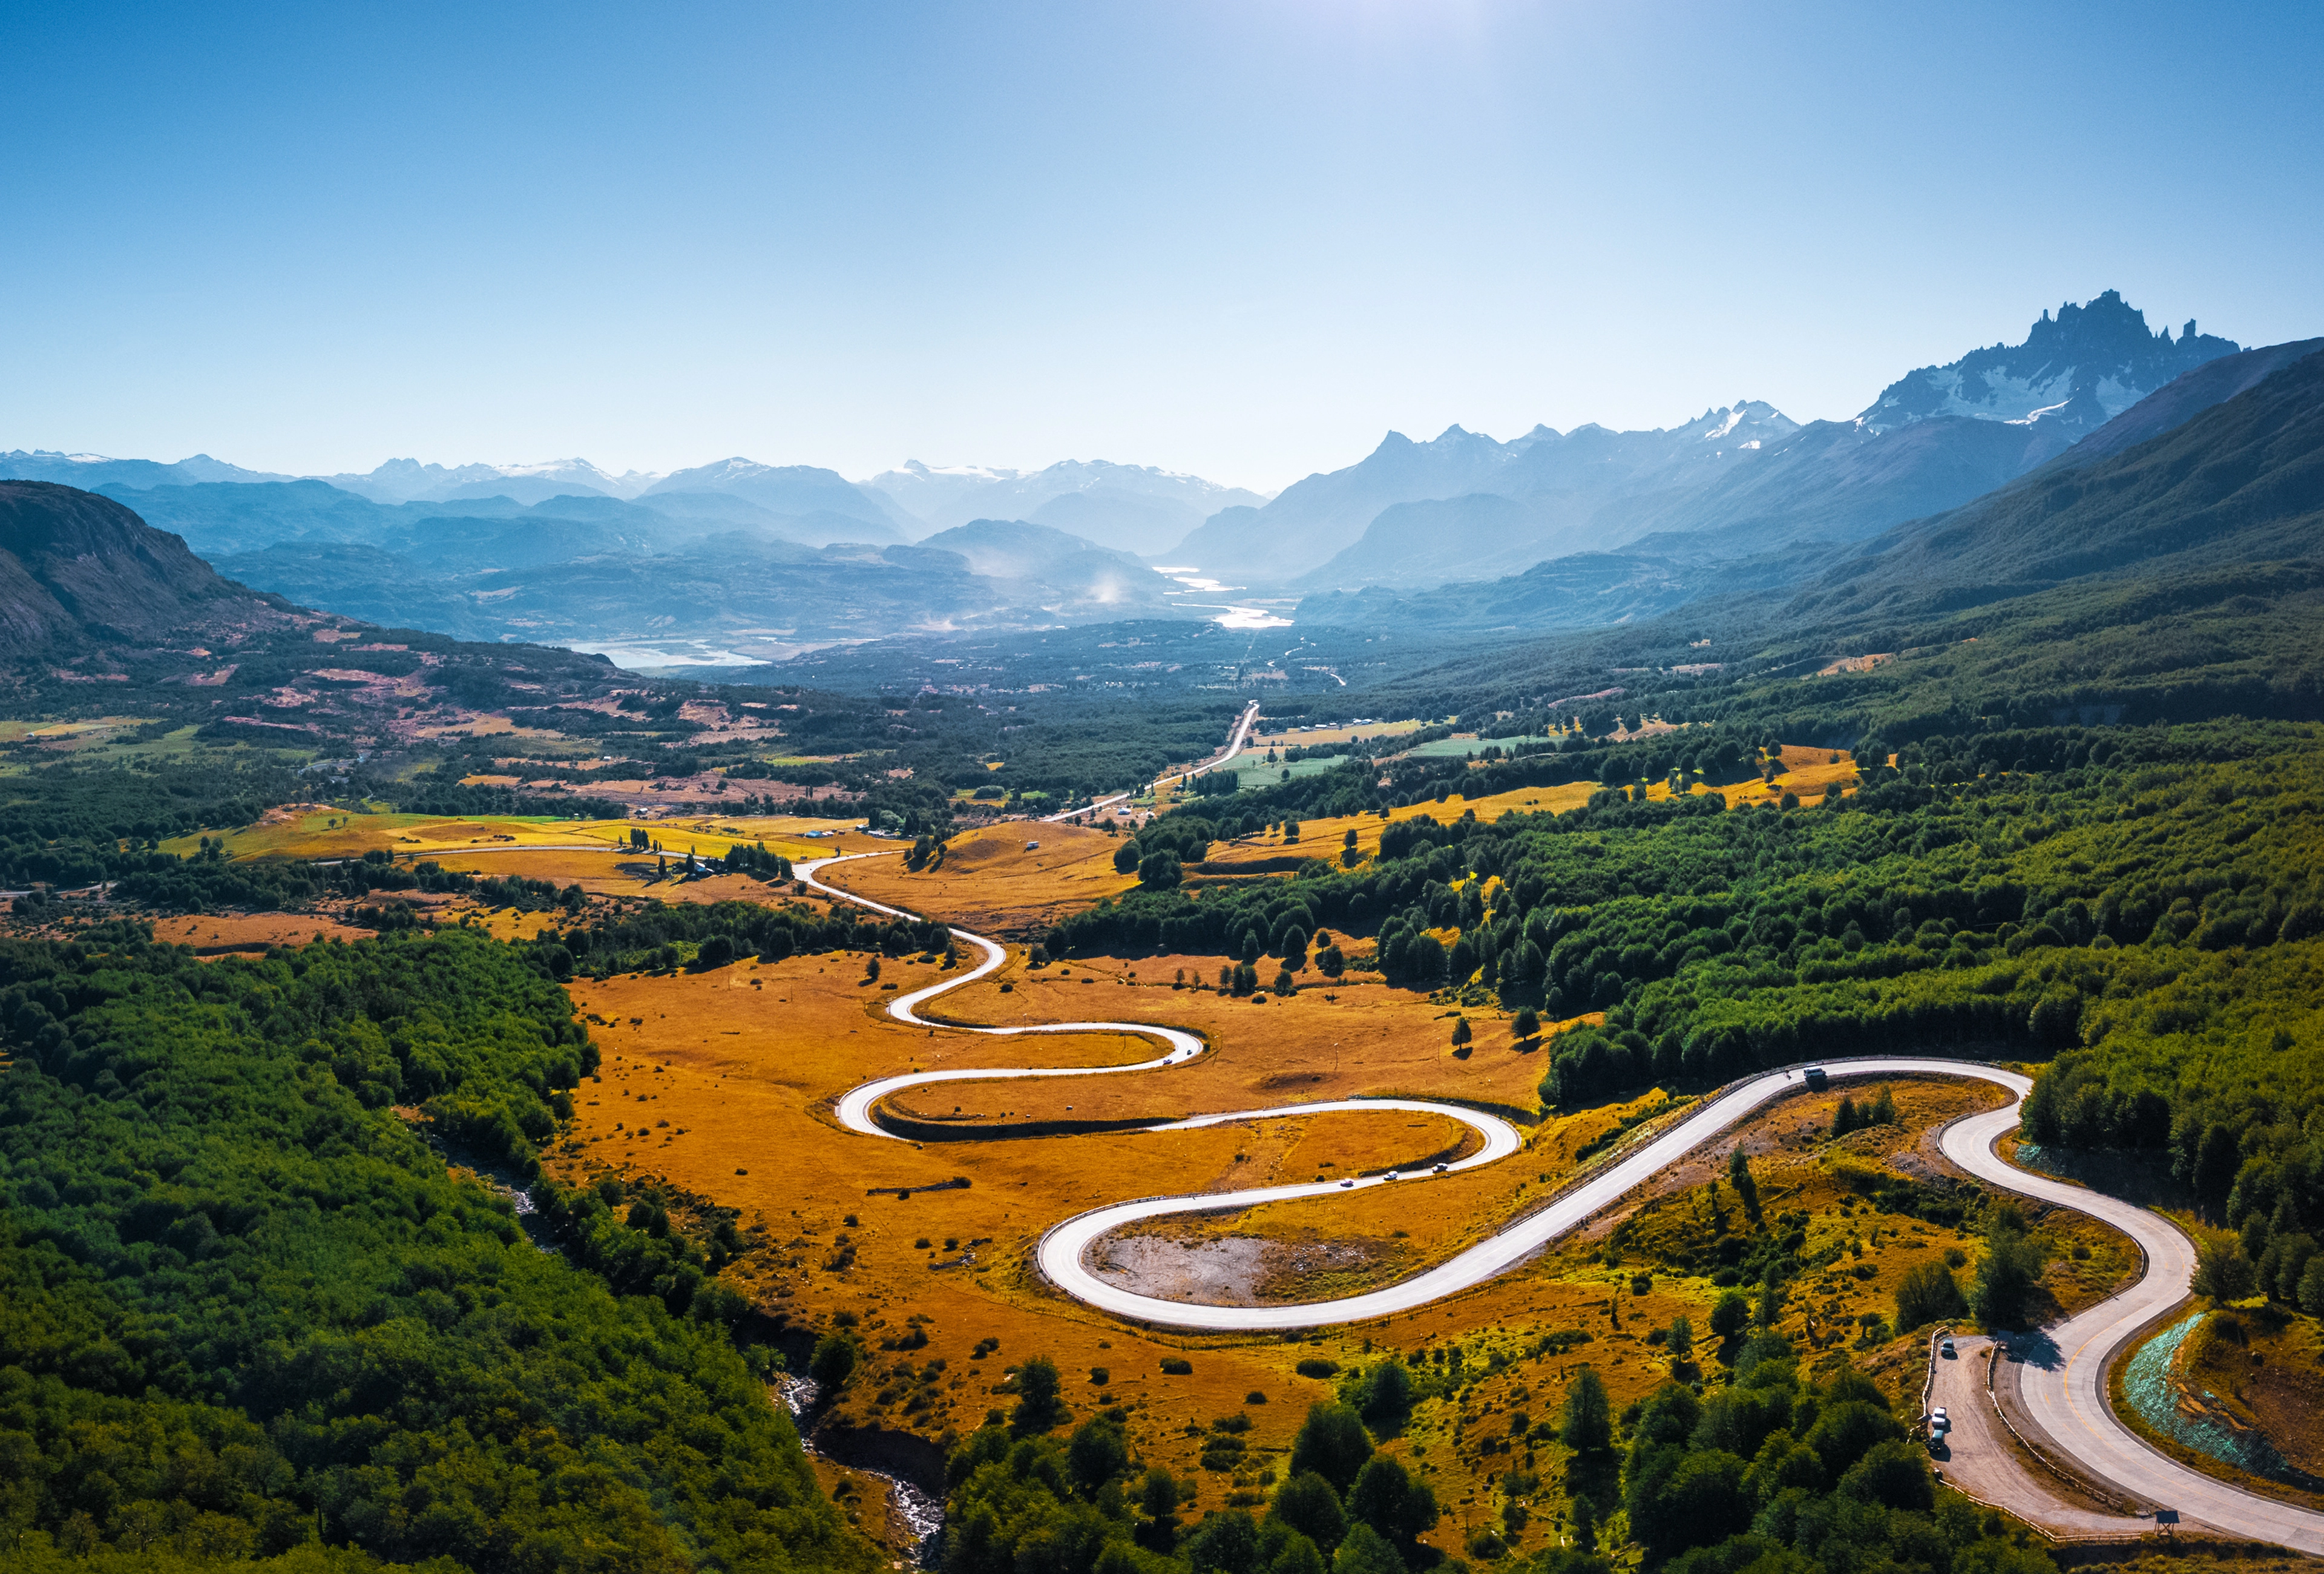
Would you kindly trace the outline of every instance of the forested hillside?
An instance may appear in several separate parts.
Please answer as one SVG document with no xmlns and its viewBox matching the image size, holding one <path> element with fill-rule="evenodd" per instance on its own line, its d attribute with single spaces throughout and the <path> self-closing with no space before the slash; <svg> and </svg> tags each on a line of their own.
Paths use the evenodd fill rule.
<svg viewBox="0 0 2324 1574">
<path fill-rule="evenodd" d="M 570 1255 L 533 1244 L 507 1200 L 452 1172 L 427 1134 L 529 1174 L 532 1144 L 546 1139 L 598 1055 L 535 949 L 522 951 L 456 931 L 208 964 L 118 922 L 67 942 L 0 941 L 0 1018 L 16 1063 L 0 1083 L 0 1492 L 12 1537 L 47 1532 L 46 1568 L 109 1543 L 140 1568 L 199 1567 L 324 1543 L 389 1561 L 453 1569 L 864 1569 L 869 1557 L 816 1488 L 791 1426 L 728 1332 L 740 1298 L 699 1290 L 728 1243 L 675 1235 L 650 1199 L 622 1218 L 620 1187 L 551 1199 Z"/>
<path fill-rule="evenodd" d="M 2032 1107 L 2045 1141 L 2162 1150 L 2206 1206 L 2243 1216 L 2227 1196 L 2245 1157 L 2258 1165 L 2246 1191 L 2268 1205 L 2296 1173 L 2300 1217 L 2324 1216 L 2324 1190 L 2301 1128 L 2320 1094 L 2311 975 L 2324 947 L 2324 740 L 2313 726 L 2224 723 L 2173 728 L 2052 729 L 1910 744 L 1855 792 L 1794 806 L 1730 811 L 1715 791 L 1645 801 L 1643 784 L 1603 788 L 1583 810 L 1478 819 L 1455 792 L 1433 814 L 1388 826 L 1376 857 L 1345 868 L 1332 844 L 1286 884 L 1139 891 L 1067 920 L 1050 940 L 1065 950 L 1145 946 L 1305 965 L 1313 936 L 1364 937 L 1389 980 L 1558 1018 L 1603 1011 L 1604 1022 L 1556 1038 L 1540 1091 L 1545 1105 L 1571 1107 L 1655 1084 L 1707 1087 L 1757 1069 L 1823 1056 L 1901 1051 L 2064 1060 Z M 1260 814 L 1363 813 L 1393 795 L 1351 770 L 1250 795 Z M 1139 839 L 1185 860 L 1220 832 L 1246 829 L 1233 799 L 1167 817 Z M 1692 745 L 1681 736 L 1593 754 L 1609 782 L 1628 782 L 1646 766 L 1686 775 L 1674 751 L 1697 748 L 1720 770 L 1716 733 Z M 2213 1127 L 2243 1133 L 2236 1162 L 2198 1162 Z M 1480 797 L 1503 785 L 1503 765 L 1462 767 Z"/>
</svg>

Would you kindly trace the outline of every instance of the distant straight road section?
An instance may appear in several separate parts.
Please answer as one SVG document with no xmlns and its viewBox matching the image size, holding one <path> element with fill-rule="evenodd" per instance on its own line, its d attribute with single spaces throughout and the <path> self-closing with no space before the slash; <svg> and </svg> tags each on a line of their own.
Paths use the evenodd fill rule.
<svg viewBox="0 0 2324 1574">
<path fill-rule="evenodd" d="M 1165 773 L 1149 785 L 1160 787 L 1175 778 L 1198 775 L 1216 769 L 1235 758 L 1245 747 L 1260 709 L 1258 701 L 1250 702 L 1231 730 L 1226 745 L 1220 754 L 1187 769 Z M 1109 795 L 1081 807 L 1042 817 L 1041 823 L 1054 823 L 1094 814 L 1130 799 L 1133 794 L 1126 792 Z"/>
</svg>

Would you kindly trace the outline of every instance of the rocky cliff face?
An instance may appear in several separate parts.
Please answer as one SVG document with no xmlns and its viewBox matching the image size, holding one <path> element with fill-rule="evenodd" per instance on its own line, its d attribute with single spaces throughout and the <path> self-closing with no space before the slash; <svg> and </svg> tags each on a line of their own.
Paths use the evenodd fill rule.
<svg viewBox="0 0 2324 1574">
<path fill-rule="evenodd" d="M 106 497 L 58 484 L 0 480 L 0 655 L 22 655 L 53 645 L 144 640 L 189 625 L 265 615 L 271 606 L 265 599 L 217 574 L 189 551 L 180 537 L 152 529 L 127 508 Z"/>
<path fill-rule="evenodd" d="M 2095 430 L 2178 376 L 2241 347 L 2229 339 L 2200 334 L 2190 319 L 2175 340 L 2168 327 L 2150 332 L 2142 312 L 2111 289 L 2082 306 L 2064 303 L 2054 317 L 2045 310 L 2023 344 L 1980 348 L 1947 366 L 1921 367 L 1889 385 L 1857 419 L 1858 426 L 1877 434 L 1941 416 L 2066 427 L 2075 439 Z"/>
</svg>

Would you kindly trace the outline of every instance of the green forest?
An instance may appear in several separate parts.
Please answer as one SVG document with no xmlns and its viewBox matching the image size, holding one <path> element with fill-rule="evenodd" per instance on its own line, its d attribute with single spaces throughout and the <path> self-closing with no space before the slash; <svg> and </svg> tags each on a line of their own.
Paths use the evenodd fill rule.
<svg viewBox="0 0 2324 1574">
<path fill-rule="evenodd" d="M 1709 1392 L 1671 1380 L 1617 1416 L 1596 1373 L 1584 1365 L 1566 1386 L 1556 1416 L 1532 1424 L 1527 1441 L 1560 1449 L 1571 1508 L 1561 1541 L 1523 1562 L 1531 1574 L 1605 1574 L 1611 1567 L 1600 1531 L 1615 1514 L 1653 1564 L 1678 1574 L 1809 1574 L 1809 1570 L 1915 1568 L 1935 1574 L 2052 1574 L 2055 1565 L 1996 1514 L 1938 1486 L 1890 1395 L 1845 1365 L 1810 1381 L 1784 1337 L 1738 1321 L 1720 1338 L 1728 1383 Z M 1186 1525 L 1178 1514 L 1185 1485 L 1138 1459 L 1122 1433 L 1123 1412 L 1105 1410 L 1070 1427 L 1052 1362 L 1034 1356 L 1013 1371 L 1014 1412 L 996 1412 L 952 1455 L 945 1574 L 1405 1574 L 1463 1565 L 1416 1539 L 1443 1518 L 1431 1488 L 1376 1445 L 1401 1432 L 1416 1403 L 1464 1400 L 1463 1381 L 1508 1369 L 1508 1352 L 1464 1364 L 1457 1348 L 1418 1351 L 1347 1375 L 1338 1401 L 1313 1406 L 1285 1463 L 1285 1479 L 1260 1514 L 1231 1506 Z M 1480 1561 L 1506 1556 L 1501 1532 L 1487 1523 L 1471 1531 L 1464 1551 Z M 1504 1530 L 1522 1530 L 1529 1486 L 1512 1466 Z M 1215 1421 L 1207 1445 L 1232 1453 L 1245 1419 Z M 1536 1363 L 1563 1350 L 1545 1338 L 1528 1353 Z"/>
<path fill-rule="evenodd" d="M 766 1352 L 735 1343 L 739 1298 L 699 1292 L 732 1243 L 731 1223 L 689 1237 L 653 1199 L 546 1188 L 549 1235 L 537 1245 L 505 1196 L 452 1171 L 429 1133 L 523 1180 L 598 1053 L 534 948 L 508 947 L 456 930 L 201 964 L 124 921 L 86 931 L 72 941 L 0 940 L 0 1021 L 15 1063 L 0 1086 L 0 1508 L 21 1568 L 79 1567 L 95 1551 L 127 1569 L 175 1569 L 258 1558 L 287 1569 L 395 1563 L 452 1570 L 866 1569 L 870 1555 L 817 1490 L 788 1419 L 766 1395 Z"/>
<path fill-rule="evenodd" d="M 1317 938 L 1370 937 L 1385 977 L 1463 1003 L 1604 1020 L 1553 1040 L 1540 1091 L 1545 1106 L 1572 1108 L 1652 1086 L 1711 1087 L 1755 1069 L 1832 1055 L 1903 1051 L 2049 1060 L 2027 1115 L 2038 1140 L 2069 1147 L 2159 1150 L 2200 1205 L 2240 1229 L 2255 1211 L 2280 1230 L 2324 1215 L 2324 1122 L 2319 1121 L 2315 969 L 2324 958 L 2324 734 L 2310 724 L 2224 722 L 2173 727 L 2043 730 L 1907 744 L 1853 796 L 1729 812 L 1716 793 L 1647 802 L 1607 787 L 1580 810 L 1478 819 L 1449 792 L 1443 811 L 1390 825 L 1377 856 L 1351 868 L 1328 847 L 1287 882 L 1202 888 L 1151 884 L 1065 920 L 1046 942 L 1053 952 L 1141 948 L 1220 955 L 1293 985 L 1325 970 Z M 1188 858 L 1247 824 L 1229 798 L 1159 819 L 1141 838 Z M 1252 795 L 1269 814 L 1299 782 Z M 1463 767 L 1483 792 L 1505 767 Z M 1335 812 L 1362 812 L 1387 797 L 1378 790 Z M 1669 743 L 1637 747 L 1664 764 Z"/>
</svg>

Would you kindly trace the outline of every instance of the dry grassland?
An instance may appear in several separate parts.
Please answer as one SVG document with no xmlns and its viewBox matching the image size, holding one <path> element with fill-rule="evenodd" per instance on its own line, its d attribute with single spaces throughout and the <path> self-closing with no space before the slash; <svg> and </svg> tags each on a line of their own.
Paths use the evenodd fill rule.
<svg viewBox="0 0 2324 1574">
<path fill-rule="evenodd" d="M 1242 1410 L 1254 1420 L 1241 1491 L 1254 1491 L 1325 1384 L 1291 1371 L 1311 1356 L 1355 1366 L 1377 1353 L 1463 1344 L 1473 1362 L 1573 1329 L 1593 1335 L 1578 1351 L 1525 1358 L 1471 1386 L 1465 1403 L 1430 1401 L 1392 1449 L 1431 1476 L 1454 1514 L 1438 1538 L 1456 1548 L 1462 1506 L 1492 1503 L 1491 1477 L 1533 1455 L 1546 1476 L 1562 1458 L 1555 1446 L 1510 1440 L 1502 1417 L 1551 1412 L 1573 1364 L 1589 1358 L 1622 1402 L 1659 1382 L 1668 1363 L 1642 1336 L 1683 1311 L 1703 1329 L 1719 1288 L 1704 1277 L 1654 1272 L 1646 1294 L 1633 1292 L 1641 1248 L 1608 1262 L 1606 1236 L 1618 1218 L 1480 1289 L 1402 1318 L 1292 1339 L 1184 1336 L 1116 1323 L 1046 1289 L 1028 1264 L 1042 1229 L 1104 1201 L 1402 1164 L 1453 1139 L 1452 1123 L 1397 1114 L 1258 1120 L 1195 1132 L 1072 1135 L 916 1145 L 842 1134 L 827 1115 L 835 1096 L 866 1079 L 920 1068 L 1129 1062 L 1151 1057 L 1150 1042 L 1122 1033 L 997 1040 L 901 1026 L 881 1014 L 883 1002 L 936 976 L 932 966 L 887 964 L 879 985 L 863 982 L 862 958 L 823 956 L 694 976 L 576 983 L 572 992 L 608 1051 L 560 1164 L 655 1174 L 741 1209 L 764 1245 L 730 1273 L 761 1307 L 811 1329 L 855 1313 L 869 1366 L 840 1402 L 839 1421 L 944 1436 L 1011 1402 L 991 1391 L 1012 1361 L 1039 1352 L 1058 1361 L 1077 1413 L 1120 1403 L 1142 1452 L 1204 1482 L 1201 1506 L 1221 1506 L 1234 1483 L 1195 1468 L 1200 1442 L 1183 1430 Z M 1052 1120 L 1167 1117 L 1370 1091 L 1527 1097 L 1540 1056 L 1517 1053 L 1488 1025 L 1466 1061 L 1452 1058 L 1446 1024 L 1425 999 L 1368 985 L 1259 1005 L 1167 986 L 1176 959 L 1057 967 L 1030 972 L 1015 954 L 1004 973 L 944 999 L 946 1014 L 980 1021 L 1128 1018 L 1165 1021 L 1206 1033 L 1214 1051 L 1183 1068 L 1108 1079 L 971 1082 L 911 1092 L 900 1103 L 924 1116 L 967 1116 L 986 1131 Z M 1571 1171 L 1573 1153 L 1631 1111 L 1613 1106 L 1545 1123 L 1518 1158 L 1480 1172 L 1181 1223 L 1182 1244 L 1259 1236 L 1277 1244 L 1253 1273 L 1256 1290 L 1300 1296 L 1343 1292 L 1425 1267 L 1510 1218 Z M 1981 1105 L 1978 1089 L 1898 1081 L 1899 1127 L 1800 1146 L 1828 1127 L 1835 1096 L 1786 1102 L 1746 1132 L 1767 1211 L 1808 1210 L 1810 1244 L 1842 1243 L 1842 1262 L 1796 1287 L 1785 1323 L 1840 1350 L 1861 1309 L 1887 1309 L 1904 1267 L 1953 1245 L 1973 1268 L 1976 1243 L 1955 1233 L 1871 1213 L 1838 1154 L 1912 1173 L 1930 1163 L 1921 1129 Z M 1647 1231 L 1692 1228 L 1688 1188 L 1724 1176 L 1724 1147 L 1625 1208 L 1648 1208 Z M 958 1175 L 970 1185 L 896 1199 L 868 1188 L 939 1184 Z M 894 1378 L 945 1362 L 934 1388 Z M 1164 1356 L 1191 1360 L 1192 1375 L 1164 1375 Z"/>
<path fill-rule="evenodd" d="M 1111 859 L 1121 844 L 1120 837 L 1076 825 L 1011 821 L 960 832 L 945 844 L 942 859 L 916 873 L 907 869 L 901 856 L 853 863 L 826 873 L 826 881 L 876 900 L 997 937 L 1046 928 L 1072 912 L 1138 886 L 1136 875 L 1116 873 Z"/>
<path fill-rule="evenodd" d="M 1303 1340 L 1190 1338 L 1129 1328 L 1046 1290 L 1028 1268 L 1031 1250 L 1047 1226 L 1098 1203 L 1167 1190 L 1250 1183 L 1256 1170 L 1330 1173 L 1407 1160 L 1452 1140 L 1452 1123 L 1384 1113 L 1169 1133 L 925 1144 L 850 1136 L 830 1124 L 831 1101 L 861 1080 L 917 1068 L 1132 1062 L 1152 1057 L 1151 1041 L 1127 1034 L 1046 1034 L 1030 1042 L 906 1028 L 881 1014 L 890 991 L 862 981 L 864 958 L 826 955 L 698 975 L 576 982 L 571 992 L 607 1052 L 601 1080 L 585 1085 L 578 1121 L 555 1162 L 577 1174 L 603 1166 L 656 1175 L 741 1209 L 766 1244 L 729 1273 L 765 1310 L 819 1328 L 842 1310 L 858 1315 L 872 1367 L 842 1401 L 842 1421 L 907 1427 L 932 1438 L 980 1422 L 1004 1366 L 1030 1353 L 1057 1359 L 1077 1411 L 1123 1403 L 1146 1454 L 1192 1476 L 1199 1444 L 1181 1429 L 1237 1410 L 1256 1391 L 1254 1449 L 1286 1449 L 1307 1403 L 1328 1387 L 1290 1370 L 1305 1356 L 1359 1360 L 1367 1329 Z M 973 1082 L 945 1089 L 966 1108 L 1058 1116 L 1088 1096 L 1138 1105 L 1135 1084 L 1162 1091 L 1143 1102 L 1165 1115 L 1296 1101 L 1352 1088 L 1459 1095 L 1451 1079 L 1527 1089 L 1537 1056 L 1495 1050 L 1489 1029 L 1468 1062 L 1455 1061 L 1425 1000 L 1385 998 L 1342 1014 L 1317 995 L 1263 1006 L 1156 986 L 1081 983 L 1083 964 L 1031 983 L 1015 958 L 1002 980 L 971 986 L 979 1001 L 1047 1020 L 1091 1014 L 1165 1019 L 1209 1030 L 1221 1050 L 1185 1068 L 1082 1083 Z M 1462 1299 L 1454 1316 L 1410 1319 L 1416 1337 L 1466 1336 L 1505 1314 L 1578 1316 L 1579 1292 L 1529 1283 Z M 1432 1183 L 1449 1224 L 1508 1208 L 1520 1183 L 1536 1184 L 1522 1161 Z M 902 1359 L 947 1362 L 940 1400 L 911 1414 L 881 1403 L 881 1375 Z M 936 975 L 932 966 L 886 964 L 881 982 L 909 990 Z M 896 1200 L 867 1188 L 938 1184 L 960 1175 L 972 1184 Z M 929 1342 L 906 1355 L 876 1348 L 917 1325 Z M 1183 1355 L 1195 1366 L 1191 1376 L 1162 1374 L 1160 1359 Z M 1218 1507 L 1226 1485 L 1207 1477 L 1204 1502 Z M 1493 1078 L 1490 1052 L 1526 1069 Z M 1420 1049 L 1397 1020 L 1428 1027 Z M 978 1361 L 973 1348 L 990 1337 L 1000 1350 Z M 1316 1229 L 1342 1227 L 1318 1208 Z M 1415 1253 L 1434 1249 L 1416 1226 Z"/>
<path fill-rule="evenodd" d="M 1246 752 L 1332 745 L 1404 736 L 1419 730 L 1428 724 L 1417 719 L 1333 727 L 1318 727 L 1297 733 L 1283 730 L 1266 732 L 1266 718 L 1261 718 L 1246 745 Z"/>
<path fill-rule="evenodd" d="M 153 921 L 153 936 L 156 942 L 192 946 L 199 953 L 222 955 L 239 950 L 262 950 L 276 945 L 300 945 L 321 938 L 349 941 L 374 938 L 374 931 L 348 926 L 323 914 L 263 913 L 159 918 Z"/>
<path fill-rule="evenodd" d="M 704 857 L 722 856 L 735 842 L 760 843 L 795 860 L 828 855 L 848 843 L 848 851 L 895 847 L 893 842 L 862 837 L 853 822 L 787 816 L 761 817 L 693 816 L 649 821 L 517 817 L 449 818 L 404 814 L 364 814 L 318 804 L 295 804 L 271 810 L 255 823 L 223 832 L 228 857 L 237 861 L 263 858 L 326 859 L 356 856 L 375 849 L 446 863 L 445 855 L 493 848 L 516 849 L 604 847 L 626 851 L 630 830 L 643 829 L 669 854 L 681 856 L 690 849 Z M 161 849 L 183 856 L 196 852 L 203 831 L 165 841 Z M 805 832 L 836 830 L 840 836 L 813 838 Z"/>
</svg>

